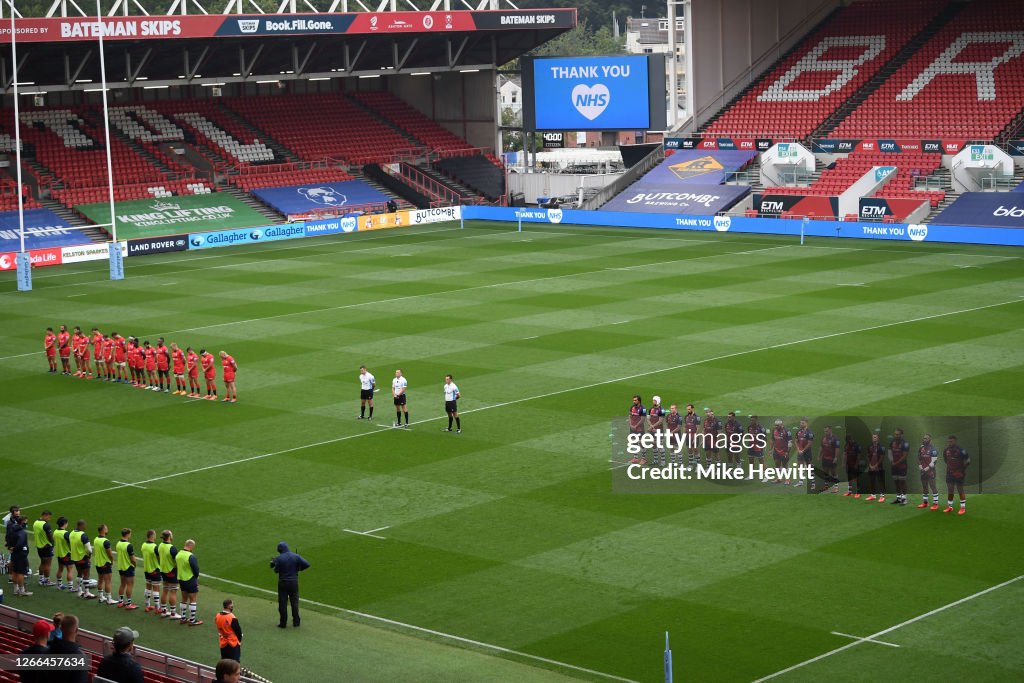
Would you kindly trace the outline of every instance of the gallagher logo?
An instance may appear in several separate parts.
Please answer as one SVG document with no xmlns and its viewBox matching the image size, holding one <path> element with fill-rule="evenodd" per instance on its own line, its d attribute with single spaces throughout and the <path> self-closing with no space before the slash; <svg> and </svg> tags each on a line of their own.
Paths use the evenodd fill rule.
<svg viewBox="0 0 1024 683">
<path fill-rule="evenodd" d="M 249 238 L 254 241 L 258 241 L 262 238 L 263 234 L 260 230 L 254 230 L 249 234 Z"/>
<path fill-rule="evenodd" d="M 202 246 L 203 242 L 201 238 L 197 236 L 191 238 L 190 243 L 193 246 L 197 247 Z"/>
</svg>

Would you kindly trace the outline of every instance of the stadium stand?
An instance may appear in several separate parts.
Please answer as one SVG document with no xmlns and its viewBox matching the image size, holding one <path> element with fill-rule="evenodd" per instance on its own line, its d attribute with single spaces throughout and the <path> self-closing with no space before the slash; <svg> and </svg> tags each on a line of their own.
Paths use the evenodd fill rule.
<svg viewBox="0 0 1024 683">
<path fill-rule="evenodd" d="M 448 155 L 470 155 L 477 151 L 468 143 L 423 114 L 396 96 L 386 91 L 363 91 L 354 94 L 354 98 L 368 108 L 378 113 L 385 119 L 404 131 L 410 136 L 434 151 L 441 151 Z"/>
<path fill-rule="evenodd" d="M 287 163 L 268 165 L 250 165 L 240 166 L 238 175 L 228 175 L 227 182 L 247 192 L 254 189 L 312 183 L 337 182 L 352 180 L 353 176 L 343 169 L 325 164 L 311 164 L 307 162 L 287 162 Z"/>
<path fill-rule="evenodd" d="M 234 164 L 269 163 L 280 161 L 272 150 L 264 142 L 219 111 L 218 103 L 208 100 L 190 100 L 177 102 L 163 102 L 158 106 L 161 112 L 196 136 L 196 140 L 203 143 Z"/>
<path fill-rule="evenodd" d="M 410 155 L 418 144 L 349 99 L 342 94 L 319 94 L 315 95 L 286 95 L 262 98 L 225 98 L 226 105 L 296 154 L 301 160 L 312 161 L 327 159 L 344 161 L 353 165 L 372 163 L 389 163 L 397 158 Z"/>
<path fill-rule="evenodd" d="M 948 0 L 907 0 L 900 2 L 885 0 L 860 0 L 838 11 L 817 30 L 806 38 L 773 69 L 750 88 L 739 100 L 705 127 L 706 134 L 759 137 L 805 138 L 888 62 L 948 4 Z"/>
<path fill-rule="evenodd" d="M 891 138 L 907 137 L 970 140 L 993 140 L 1024 111 L 1024 13 L 1020 0 L 991 0 L 971 3 L 918 51 L 872 95 L 833 130 L 830 137 L 845 138 L 880 137 Z"/>
<path fill-rule="evenodd" d="M 362 169 L 365 177 L 375 182 L 391 193 L 408 202 L 418 209 L 431 208 L 431 199 L 414 188 L 387 173 L 377 164 L 367 164 Z"/>
</svg>

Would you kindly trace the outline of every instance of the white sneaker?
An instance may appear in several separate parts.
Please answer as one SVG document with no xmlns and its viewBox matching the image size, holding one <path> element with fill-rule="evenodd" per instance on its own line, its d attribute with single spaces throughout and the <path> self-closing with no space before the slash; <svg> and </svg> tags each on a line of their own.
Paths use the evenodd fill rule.
<svg viewBox="0 0 1024 683">
<path fill-rule="evenodd" d="M 95 599 L 97 597 L 96 595 L 91 593 L 92 592 L 86 592 L 80 595 L 80 597 L 87 600 L 91 599 Z"/>
</svg>

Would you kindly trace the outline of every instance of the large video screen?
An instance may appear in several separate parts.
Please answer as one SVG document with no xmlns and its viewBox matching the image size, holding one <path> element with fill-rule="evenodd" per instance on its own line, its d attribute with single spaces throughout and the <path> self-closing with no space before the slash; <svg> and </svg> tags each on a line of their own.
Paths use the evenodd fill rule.
<svg viewBox="0 0 1024 683">
<path fill-rule="evenodd" d="M 650 56 L 567 57 L 539 58 L 526 61 L 524 68 L 525 104 L 524 121 L 534 123 L 533 130 L 652 130 L 651 100 L 660 101 L 664 97 L 652 97 L 651 84 L 664 81 L 663 72 L 656 79 L 649 66 Z"/>
</svg>

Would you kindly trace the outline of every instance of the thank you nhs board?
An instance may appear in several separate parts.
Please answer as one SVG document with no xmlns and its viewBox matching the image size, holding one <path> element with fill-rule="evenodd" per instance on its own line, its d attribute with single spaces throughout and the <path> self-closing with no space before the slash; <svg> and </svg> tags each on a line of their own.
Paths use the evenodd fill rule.
<svg viewBox="0 0 1024 683">
<path fill-rule="evenodd" d="M 588 130 L 664 130 L 666 125 L 665 96 L 665 55 L 523 58 L 524 124 L 527 130 L 583 131 Z"/>
</svg>

